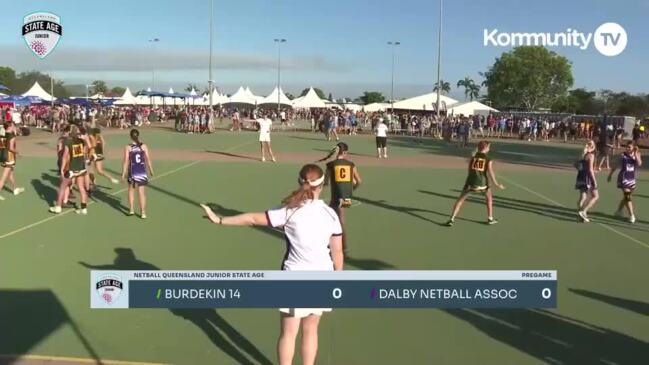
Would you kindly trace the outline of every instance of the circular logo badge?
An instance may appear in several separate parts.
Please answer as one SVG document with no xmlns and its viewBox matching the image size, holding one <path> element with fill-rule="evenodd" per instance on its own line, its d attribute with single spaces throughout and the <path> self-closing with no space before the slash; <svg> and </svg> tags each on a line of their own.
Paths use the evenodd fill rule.
<svg viewBox="0 0 649 365">
<path fill-rule="evenodd" d="M 628 39 L 627 38 L 627 34 L 624 28 L 620 24 L 609 22 L 601 25 L 597 28 L 594 34 L 594 39 L 593 41 L 596 48 L 600 53 L 606 56 L 616 56 L 623 52 L 626 47 Z"/>
</svg>

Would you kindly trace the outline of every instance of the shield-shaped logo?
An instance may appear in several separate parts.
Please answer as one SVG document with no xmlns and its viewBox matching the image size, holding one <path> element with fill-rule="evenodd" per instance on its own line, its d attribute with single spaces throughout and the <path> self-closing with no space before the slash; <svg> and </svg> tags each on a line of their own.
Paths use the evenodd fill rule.
<svg viewBox="0 0 649 365">
<path fill-rule="evenodd" d="M 123 288 L 123 284 L 120 276 L 113 274 L 107 274 L 100 277 L 96 283 L 96 290 L 99 296 L 103 300 L 108 304 L 113 304 L 117 300 L 121 293 Z"/>
<path fill-rule="evenodd" d="M 22 35 L 27 45 L 39 58 L 43 59 L 52 52 L 57 45 L 62 35 L 62 27 L 60 23 L 60 17 L 52 13 L 46 12 L 38 12 L 25 15 L 22 28 Z"/>
</svg>

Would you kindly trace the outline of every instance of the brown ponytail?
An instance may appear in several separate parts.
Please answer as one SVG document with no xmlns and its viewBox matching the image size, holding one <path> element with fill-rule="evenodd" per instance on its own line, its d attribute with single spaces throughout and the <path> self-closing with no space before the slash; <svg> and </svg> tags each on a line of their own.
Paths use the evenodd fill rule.
<svg viewBox="0 0 649 365">
<path fill-rule="evenodd" d="M 288 208 L 296 208 L 302 205 L 306 200 L 315 199 L 314 191 L 322 185 L 322 183 L 315 186 L 311 185 L 323 177 L 324 173 L 320 167 L 314 164 L 308 164 L 303 166 L 300 172 L 298 181 L 301 187 L 293 192 L 282 200 L 282 204 Z"/>
</svg>

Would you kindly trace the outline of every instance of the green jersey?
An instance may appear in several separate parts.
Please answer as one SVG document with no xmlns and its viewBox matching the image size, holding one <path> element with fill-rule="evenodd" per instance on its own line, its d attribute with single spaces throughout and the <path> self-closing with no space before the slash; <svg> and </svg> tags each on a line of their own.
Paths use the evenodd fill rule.
<svg viewBox="0 0 649 365">
<path fill-rule="evenodd" d="M 15 158 L 14 153 L 10 152 L 11 141 L 15 138 L 15 134 L 10 132 L 6 132 L 4 136 L 0 136 L 0 162 L 4 164 L 11 164 L 15 162 Z"/>
<path fill-rule="evenodd" d="M 471 159 L 469 171 L 466 182 L 465 187 L 474 190 L 481 190 L 485 189 L 489 187 L 489 179 L 487 173 L 489 168 L 490 160 L 487 155 L 481 152 L 477 152 Z"/>
<path fill-rule="evenodd" d="M 86 169 L 85 162 L 85 143 L 82 139 L 78 138 L 68 138 L 65 142 L 69 152 L 69 160 L 68 171 L 82 171 Z"/>
<path fill-rule="evenodd" d="M 330 181 L 332 194 L 332 200 L 347 199 L 351 199 L 354 185 L 353 179 L 354 163 L 344 159 L 337 159 L 327 164 L 327 172 Z"/>
</svg>

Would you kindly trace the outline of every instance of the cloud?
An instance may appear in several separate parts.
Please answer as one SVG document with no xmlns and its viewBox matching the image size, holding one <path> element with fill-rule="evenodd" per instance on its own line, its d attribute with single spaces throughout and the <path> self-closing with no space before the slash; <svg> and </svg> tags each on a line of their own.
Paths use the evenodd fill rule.
<svg viewBox="0 0 649 365">
<path fill-rule="evenodd" d="M 101 48 L 81 47 L 59 47 L 43 61 L 35 57 L 24 45 L 1 45 L 0 64 L 10 66 L 20 71 L 45 68 L 60 71 L 116 71 L 121 72 L 136 71 L 150 71 L 153 64 L 157 70 L 207 70 L 209 62 L 209 53 L 203 50 L 189 49 L 158 49 L 154 51 L 151 47 L 136 48 L 122 47 Z M 250 70 L 273 69 L 277 67 L 277 59 L 268 55 L 248 54 L 232 52 L 214 52 L 213 59 L 213 68 L 225 70 Z M 287 57 L 282 59 L 282 69 L 294 70 L 332 72 L 346 72 L 351 71 L 349 65 L 329 62 L 321 55 L 306 57 Z"/>
</svg>

